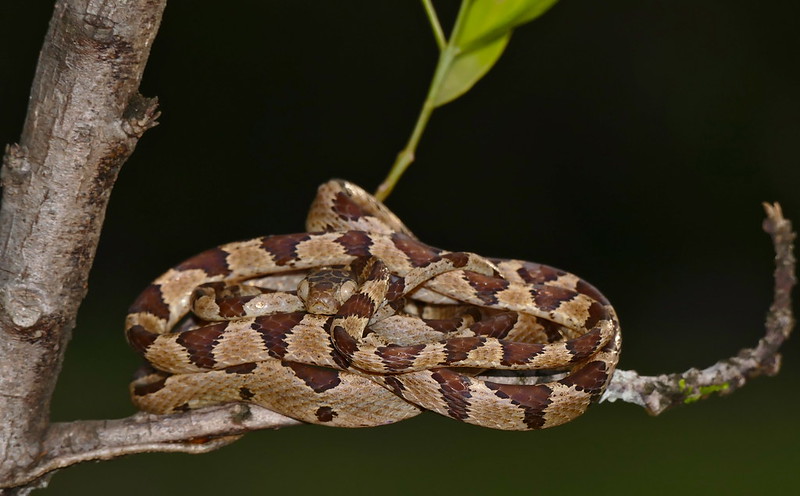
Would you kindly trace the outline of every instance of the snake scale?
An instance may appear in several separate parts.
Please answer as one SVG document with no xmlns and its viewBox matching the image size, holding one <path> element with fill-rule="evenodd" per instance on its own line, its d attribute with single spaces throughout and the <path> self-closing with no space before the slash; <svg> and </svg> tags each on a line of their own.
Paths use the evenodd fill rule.
<svg viewBox="0 0 800 496">
<path fill-rule="evenodd" d="M 621 343 L 620 327 L 612 306 L 597 289 L 573 274 L 533 262 L 485 258 L 471 253 L 446 251 L 423 244 L 389 209 L 356 185 L 339 179 L 322 185 L 310 209 L 305 232 L 264 237 L 226 244 L 199 254 L 170 269 L 146 288 L 130 307 L 125 326 L 128 343 L 149 362 L 136 376 L 130 387 L 134 404 L 142 410 L 165 414 L 227 402 L 250 402 L 309 423 L 346 427 L 365 427 L 393 423 L 429 410 L 472 424 L 505 430 L 529 430 L 555 426 L 576 418 L 605 391 L 617 364 Z M 337 295 L 333 304 L 327 294 Z"/>
</svg>

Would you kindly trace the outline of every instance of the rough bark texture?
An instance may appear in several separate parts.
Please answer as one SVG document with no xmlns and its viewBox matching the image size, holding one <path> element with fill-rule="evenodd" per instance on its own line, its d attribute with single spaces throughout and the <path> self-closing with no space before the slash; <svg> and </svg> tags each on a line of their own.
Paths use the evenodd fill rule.
<svg viewBox="0 0 800 496">
<path fill-rule="evenodd" d="M 88 274 L 95 252 L 111 188 L 121 166 L 133 150 L 141 134 L 156 122 L 155 101 L 142 98 L 137 92 L 141 76 L 165 6 L 165 0 L 132 0 L 127 2 L 90 0 L 64 0 L 57 2 L 38 63 L 26 120 L 19 144 L 7 147 L 2 170 L 3 201 L 0 210 L 0 441 L 0 480 L 13 480 L 18 472 L 26 470 L 41 454 L 48 423 L 50 399 L 81 300 L 85 296 Z"/>
<path fill-rule="evenodd" d="M 641 376 L 634 371 L 620 370 L 616 371 L 610 384 L 601 401 L 625 401 L 644 407 L 649 414 L 657 415 L 673 407 L 695 402 L 715 394 L 726 395 L 745 385 L 749 380 L 762 375 L 776 375 L 780 369 L 781 357 L 779 350 L 794 328 L 795 320 L 793 313 L 791 294 L 796 282 L 796 263 L 793 244 L 796 235 L 789 220 L 784 218 L 780 206 L 764 203 L 767 216 L 762 226 L 772 240 L 775 251 L 774 292 L 773 301 L 767 314 L 765 326 L 766 332 L 755 348 L 742 349 L 736 356 L 720 360 L 713 365 L 703 369 L 692 368 L 682 373 L 664 374 L 657 376 Z"/>
<path fill-rule="evenodd" d="M 42 456 L 13 479 L 4 482 L 10 486 L 20 486 L 28 484 L 40 484 L 43 479 L 54 471 L 80 462 L 106 460 L 129 454 L 149 452 L 179 452 L 197 454 L 213 451 L 238 439 L 247 432 L 269 428 L 273 429 L 302 424 L 300 422 L 255 405 L 229 404 L 168 416 L 163 416 L 141 413 L 122 419 L 66 422 L 53 424 L 48 431 L 43 443 Z"/>
</svg>

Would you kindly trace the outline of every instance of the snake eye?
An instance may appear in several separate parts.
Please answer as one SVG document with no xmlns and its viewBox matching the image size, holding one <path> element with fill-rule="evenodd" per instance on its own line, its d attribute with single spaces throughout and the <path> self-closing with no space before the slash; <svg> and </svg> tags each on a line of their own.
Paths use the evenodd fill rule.
<svg viewBox="0 0 800 496">
<path fill-rule="evenodd" d="M 348 298 L 354 294 L 357 288 L 357 285 L 355 281 L 350 280 L 343 282 L 339 289 L 337 297 L 340 305 L 344 303 Z"/>
<path fill-rule="evenodd" d="M 309 285 L 308 280 L 304 279 L 298 284 L 297 291 L 297 295 L 303 302 L 307 302 L 307 300 L 309 293 Z"/>
</svg>

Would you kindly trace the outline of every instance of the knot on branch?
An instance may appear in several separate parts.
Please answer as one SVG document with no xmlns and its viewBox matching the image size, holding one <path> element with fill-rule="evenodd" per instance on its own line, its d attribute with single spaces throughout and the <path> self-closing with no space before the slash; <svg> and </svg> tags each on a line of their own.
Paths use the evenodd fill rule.
<svg viewBox="0 0 800 496">
<path fill-rule="evenodd" d="M 123 119 L 121 124 L 123 132 L 128 136 L 138 138 L 142 136 L 144 132 L 158 124 L 157 120 L 160 115 L 160 111 L 158 111 L 158 97 L 147 98 L 135 92 L 131 97 L 127 107 L 123 113 Z"/>
<path fill-rule="evenodd" d="M 88 13 L 83 16 L 83 21 L 85 28 L 86 35 L 96 41 L 104 43 L 109 43 L 113 41 L 115 24 L 112 20 L 107 17 Z"/>
<path fill-rule="evenodd" d="M 14 185 L 18 185 L 25 181 L 30 176 L 31 170 L 31 165 L 27 157 L 26 150 L 18 144 L 8 144 L 5 149 L 5 154 L 3 158 L 2 169 L 0 173 L 0 185 L 5 186 Z"/>
<path fill-rule="evenodd" d="M 44 312 L 42 305 L 44 300 L 44 296 L 40 290 L 34 287 L 22 285 L 9 285 L 2 294 L 2 303 L 6 313 L 16 327 L 21 328 L 22 330 L 34 327 L 40 320 Z M 33 336 L 34 340 L 42 336 Z"/>
</svg>

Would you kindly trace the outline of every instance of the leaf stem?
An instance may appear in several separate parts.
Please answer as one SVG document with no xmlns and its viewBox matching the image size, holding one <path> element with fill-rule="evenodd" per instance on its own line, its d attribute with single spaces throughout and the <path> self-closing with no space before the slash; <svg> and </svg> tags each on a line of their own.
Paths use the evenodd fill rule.
<svg viewBox="0 0 800 496">
<path fill-rule="evenodd" d="M 424 130 L 431 116 L 434 107 L 433 102 L 433 98 L 429 96 L 424 103 L 414 128 L 407 144 L 398 154 L 389 174 L 380 185 L 376 191 L 375 196 L 379 201 L 384 201 L 392 191 L 402 175 L 415 158 L 415 151 Z"/>
<path fill-rule="evenodd" d="M 444 46 L 440 50 L 440 56 L 425 100 L 412 133 L 406 145 L 399 153 L 387 176 L 375 192 L 375 196 L 379 201 L 383 201 L 388 197 L 407 168 L 415 159 L 415 152 L 420 139 L 433 111 L 437 107 L 436 103 L 437 95 L 449 69 L 458 52 L 458 48 L 446 41 Z M 464 0 L 456 20 L 451 37 L 451 42 L 459 30 L 466 12 L 471 2 L 470 0 Z M 422 0 L 427 3 L 430 0 Z"/>
<path fill-rule="evenodd" d="M 435 39 L 440 52 L 445 48 L 447 42 L 440 24 L 439 20 L 432 2 L 432 0 L 422 0 L 422 3 L 432 28 Z"/>
</svg>

